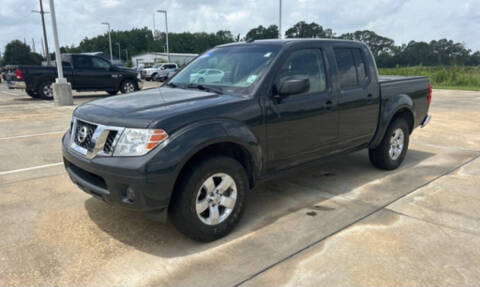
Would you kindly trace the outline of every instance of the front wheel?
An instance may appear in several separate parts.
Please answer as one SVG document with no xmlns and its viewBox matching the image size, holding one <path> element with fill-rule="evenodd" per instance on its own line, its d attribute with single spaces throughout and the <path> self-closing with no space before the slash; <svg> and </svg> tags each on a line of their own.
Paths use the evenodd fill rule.
<svg viewBox="0 0 480 287">
<path fill-rule="evenodd" d="M 121 85 L 120 90 L 123 93 L 130 93 L 135 91 L 138 90 L 138 85 L 133 80 L 127 79 L 123 81 Z"/>
<path fill-rule="evenodd" d="M 206 242 L 215 240 L 226 235 L 232 230 L 239 220 L 243 212 L 245 205 L 246 194 L 248 189 L 248 179 L 243 167 L 239 162 L 232 158 L 223 156 L 214 156 L 201 160 L 191 167 L 184 175 L 175 191 L 170 208 L 170 216 L 175 226 L 183 233 L 194 240 Z"/>
<path fill-rule="evenodd" d="M 380 144 L 376 149 L 369 149 L 369 157 L 372 164 L 378 168 L 388 170 L 393 170 L 399 167 L 403 161 L 406 155 L 408 149 L 410 129 L 408 124 L 404 118 L 398 118 L 391 123 Z"/>
</svg>

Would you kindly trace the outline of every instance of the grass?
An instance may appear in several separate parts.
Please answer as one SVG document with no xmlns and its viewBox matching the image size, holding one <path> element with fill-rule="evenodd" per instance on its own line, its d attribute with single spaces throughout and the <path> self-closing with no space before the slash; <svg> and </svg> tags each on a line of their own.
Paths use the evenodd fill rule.
<svg viewBox="0 0 480 287">
<path fill-rule="evenodd" d="M 416 76 L 426 76 L 430 78 L 433 88 L 440 89 L 448 89 L 469 90 L 480 91 L 480 67 L 448 66 L 438 66 L 432 67 L 417 66 L 413 67 L 391 68 L 386 69 L 382 68 L 378 70 L 381 75 L 393 75 Z"/>
</svg>

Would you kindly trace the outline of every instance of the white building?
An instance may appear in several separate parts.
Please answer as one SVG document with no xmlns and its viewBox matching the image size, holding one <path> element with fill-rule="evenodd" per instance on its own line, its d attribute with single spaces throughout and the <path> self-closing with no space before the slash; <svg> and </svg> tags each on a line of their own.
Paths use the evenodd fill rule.
<svg viewBox="0 0 480 287">
<path fill-rule="evenodd" d="M 163 62 L 168 62 L 168 58 L 166 53 L 161 53 L 151 52 L 153 53 L 148 53 L 137 55 L 132 57 L 132 63 L 134 67 L 138 67 L 140 65 L 147 67 L 149 67 L 156 63 Z M 177 53 L 170 53 L 170 62 L 175 63 L 179 65 L 183 65 L 189 62 L 199 54 Z"/>
</svg>

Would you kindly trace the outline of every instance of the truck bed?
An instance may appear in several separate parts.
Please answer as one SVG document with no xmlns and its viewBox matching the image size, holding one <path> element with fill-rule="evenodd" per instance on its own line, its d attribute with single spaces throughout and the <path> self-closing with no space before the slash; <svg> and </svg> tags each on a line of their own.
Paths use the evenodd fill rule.
<svg viewBox="0 0 480 287">
<path fill-rule="evenodd" d="M 404 95 L 411 99 L 412 111 L 414 114 L 414 127 L 418 126 L 423 121 L 427 114 L 429 104 L 428 104 L 427 100 L 429 81 L 428 77 L 418 76 L 397 76 L 390 75 L 386 76 L 379 76 L 378 79 L 382 104 L 381 107 L 382 110 L 389 110 L 388 104 L 390 100 L 399 96 Z"/>
</svg>

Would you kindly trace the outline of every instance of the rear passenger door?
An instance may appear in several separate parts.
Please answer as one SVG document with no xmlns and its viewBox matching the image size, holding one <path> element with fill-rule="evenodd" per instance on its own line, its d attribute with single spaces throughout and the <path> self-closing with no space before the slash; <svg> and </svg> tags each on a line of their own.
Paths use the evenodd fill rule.
<svg viewBox="0 0 480 287">
<path fill-rule="evenodd" d="M 373 69 L 370 69 L 364 49 L 348 47 L 334 47 L 334 51 L 337 69 L 337 85 L 339 117 L 339 138 L 342 142 L 346 142 L 353 147 L 357 145 L 368 143 L 375 132 L 379 113 L 379 98 L 378 87 L 375 81 L 372 73 Z"/>
</svg>

